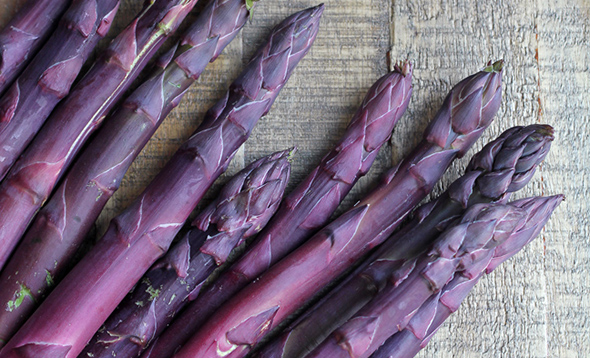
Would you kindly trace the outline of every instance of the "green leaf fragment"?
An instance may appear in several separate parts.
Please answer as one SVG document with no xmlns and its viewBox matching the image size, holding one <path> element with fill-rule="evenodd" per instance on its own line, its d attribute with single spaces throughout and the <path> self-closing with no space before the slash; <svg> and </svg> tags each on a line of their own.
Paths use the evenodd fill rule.
<svg viewBox="0 0 590 358">
<path fill-rule="evenodd" d="M 34 302 L 36 301 L 29 288 L 22 284 L 20 284 L 20 287 L 19 291 L 15 292 L 15 298 L 7 303 L 7 307 L 6 310 L 10 312 L 11 312 L 16 309 L 23 303 L 25 298 L 27 297 L 31 298 Z"/>
<path fill-rule="evenodd" d="M 152 301 L 158 297 L 161 291 L 160 289 L 155 289 L 150 284 L 146 290 L 146 294 L 147 292 L 150 296 L 148 300 L 151 301 Z"/>
<path fill-rule="evenodd" d="M 254 2 L 258 1 L 260 0 L 245 0 L 246 8 L 250 13 L 250 19 L 252 16 L 252 10 L 254 6 Z"/>
<path fill-rule="evenodd" d="M 46 271 L 46 283 L 48 287 L 52 287 L 54 285 L 54 281 L 52 276 L 50 272 L 48 270 L 44 270 Z"/>
</svg>

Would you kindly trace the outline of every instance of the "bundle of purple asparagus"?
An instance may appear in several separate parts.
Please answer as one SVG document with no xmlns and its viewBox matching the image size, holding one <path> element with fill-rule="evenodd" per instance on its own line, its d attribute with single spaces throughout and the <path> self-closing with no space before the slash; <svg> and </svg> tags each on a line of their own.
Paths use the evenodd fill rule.
<svg viewBox="0 0 590 358">
<path fill-rule="evenodd" d="M 509 204 L 526 210 L 527 217 L 524 226 L 512 235 L 503 243 L 495 248 L 489 261 L 483 263 L 488 265 L 481 265 L 475 270 L 466 270 L 456 273 L 452 280 L 448 283 L 437 293 L 431 296 L 414 314 L 404 329 L 390 337 L 376 352 L 372 354 L 370 358 L 410 358 L 415 356 L 421 349 L 425 347 L 441 325 L 451 314 L 457 310 L 470 291 L 484 274 L 488 274 L 500 264 L 514 255 L 537 236 L 555 209 L 565 198 L 561 195 L 548 197 L 523 199 Z"/>
<path fill-rule="evenodd" d="M 139 16 L 120 34 L 113 41 L 101 57 L 75 87 L 68 96 L 53 112 L 33 142 L 10 170 L 0 186 L 0 224 L 0 269 L 6 261 L 36 212 L 49 196 L 55 185 L 89 136 L 101 123 L 108 112 L 145 65 L 147 61 L 165 40 L 178 26 L 195 4 L 197 0 L 156 0 L 147 2 Z"/>
<path fill-rule="evenodd" d="M 297 64 L 307 54 L 317 35 L 323 4 L 291 15 L 279 24 L 220 101 L 208 111 L 202 123 L 140 195 L 112 221 L 102 239 L 74 266 L 73 257 L 135 158 L 209 62 L 215 60 L 246 23 L 256 0 L 208 0 L 177 44 L 157 61 L 151 74 L 109 116 L 110 112 L 161 45 L 177 28 L 199 0 L 151 0 L 74 85 L 83 66 L 98 41 L 106 35 L 119 7 L 119 0 L 29 0 L 0 34 L 0 329 L 0 358 L 72 358 L 76 357 L 211 358 L 411 358 L 421 350 L 482 277 L 513 256 L 538 235 L 564 196 L 535 197 L 508 203 L 511 194 L 527 185 L 553 142 L 553 129 L 546 124 L 511 128 L 474 155 L 463 174 L 439 197 L 415 209 L 455 159 L 463 156 L 492 121 L 501 104 L 502 60 L 493 63 L 454 86 L 425 132 L 422 140 L 404 160 L 389 170 L 370 193 L 334 221 L 328 222 L 345 196 L 370 167 L 408 105 L 412 91 L 412 65 L 405 60 L 372 86 L 339 142 L 291 194 L 281 201 L 290 172 L 290 149 L 256 160 L 232 178 L 171 248 L 174 239 L 208 189 L 223 172 L 262 116 L 266 115 Z M 330 284 L 336 286 L 266 346 L 261 346 L 296 312 L 313 301 Z M 255 239 L 240 258 L 227 267 L 229 255 L 249 238 Z"/>
<path fill-rule="evenodd" d="M 208 62 L 216 58 L 224 48 L 237 34 L 248 18 L 248 13 L 242 0 L 211 1 L 181 39 L 173 59 L 168 55 L 163 56 L 153 75 L 131 94 L 107 120 L 64 178 L 56 192 L 38 214 L 0 276 L 0 307 L 4 307 L 0 312 L 0 345 L 11 337 L 41 302 L 52 286 L 60 281 L 70 263 L 71 258 L 109 199 L 118 188 L 123 176 L 135 158 L 160 124 L 168 114 L 179 102 L 189 86 L 197 79 Z"/>
<path fill-rule="evenodd" d="M 397 166 L 388 171 L 379 186 L 351 209 L 329 224 L 298 249 L 272 267 L 255 281 L 246 287 L 225 304 L 180 350 L 174 357 L 243 357 L 269 330 L 274 328 L 313 296 L 318 290 L 343 273 L 349 265 L 358 260 L 371 249 L 386 239 L 405 217 L 430 191 L 454 159 L 464 154 L 491 122 L 500 104 L 502 62 L 495 62 L 480 72 L 465 79 L 453 88 L 433 121 L 426 130 L 423 140 L 414 151 Z"/>
<path fill-rule="evenodd" d="M 448 190 L 437 199 L 417 209 L 417 216 L 401 230 L 390 237 L 352 274 L 295 322 L 278 338 L 258 353 L 260 357 L 269 358 L 273 357 L 288 358 L 302 357 L 313 349 L 335 329 L 345 322 L 384 288 L 390 273 L 398 267 L 401 259 L 413 257 L 430 245 L 444 227 L 473 204 L 484 202 L 503 202 L 511 192 L 521 189 L 532 177 L 539 163 L 543 161 L 549 150 L 553 137 L 553 129 L 548 125 L 532 125 L 525 127 L 515 127 L 506 131 L 497 139 L 489 143 L 472 158 L 465 174 L 451 185 Z"/>
<path fill-rule="evenodd" d="M 11 21 L 5 27 L 0 33 L 0 96 L 8 88 L 19 74 L 33 58 L 38 49 L 42 47 L 44 42 L 50 35 L 57 20 L 70 3 L 70 0 L 28 0 Z"/>
<path fill-rule="evenodd" d="M 133 203 L 112 221 L 106 233 L 96 246 L 77 264 L 18 332 L 9 341 L 0 352 L 1 358 L 53 356 L 67 358 L 75 358 L 132 287 L 155 261 L 164 253 L 190 213 L 216 178 L 224 171 L 237 150 L 249 136 L 258 119 L 266 114 L 298 63 L 308 51 L 316 36 L 323 5 L 293 14 L 273 30 L 267 42 L 256 54 L 222 100 L 210 109 L 206 117 L 195 133 L 185 142 L 159 174 Z"/>
<path fill-rule="evenodd" d="M 59 101 L 67 95 L 82 66 L 98 42 L 108 31 L 119 6 L 119 0 L 98 1 L 94 0 L 79 0 L 73 2 L 60 21 L 59 26 L 31 63 L 18 78 L 0 100 L 0 144 L 0 156 L 2 160 L 0 167 L 0 179 L 4 178 L 7 172 L 36 134 Z"/>
<path fill-rule="evenodd" d="M 382 291 L 356 314 L 334 332 L 306 357 L 311 358 L 329 357 L 334 358 L 367 358 L 374 352 L 392 335 L 399 330 L 404 328 L 413 315 L 430 297 L 438 292 L 455 277 L 457 273 L 471 279 L 478 275 L 488 264 L 493 257 L 495 248 L 521 236 L 523 230 L 527 231 L 528 212 L 521 207 L 521 203 L 517 202 L 513 205 L 495 204 L 477 204 L 469 208 L 461 219 L 449 226 L 437 239 L 426 253 L 413 258 L 401 258 L 398 262 L 398 268 L 389 274 Z M 526 200 L 532 207 L 545 205 L 546 199 L 541 197 Z"/>
<path fill-rule="evenodd" d="M 82 354 L 93 358 L 126 357 L 137 357 L 153 338 L 158 336 L 176 314 L 190 299 L 198 294 L 200 288 L 216 267 L 224 263 L 230 252 L 247 238 L 259 232 L 267 223 L 277 209 L 287 183 L 290 171 L 289 157 L 293 151 L 287 150 L 265 157 L 251 164 L 232 178 L 223 188 L 215 200 L 192 223 L 196 226 L 145 274 L 131 294 L 127 296 L 86 348 Z"/>
<path fill-rule="evenodd" d="M 411 95 L 411 65 L 407 62 L 395 67 L 394 71 L 384 76 L 375 83 L 368 92 L 363 103 L 351 121 L 345 134 L 333 150 L 328 153 L 306 179 L 284 200 L 275 216 L 266 228 L 259 234 L 251 248 L 226 272 L 219 277 L 210 288 L 203 292 L 164 333 L 162 339 L 158 339 L 145 355 L 149 357 L 168 357 L 189 338 L 204 321 L 220 306 L 228 299 L 276 262 L 298 246 L 326 222 L 358 179 L 367 173 L 382 145 L 389 139 L 393 128 L 406 109 Z"/>
</svg>

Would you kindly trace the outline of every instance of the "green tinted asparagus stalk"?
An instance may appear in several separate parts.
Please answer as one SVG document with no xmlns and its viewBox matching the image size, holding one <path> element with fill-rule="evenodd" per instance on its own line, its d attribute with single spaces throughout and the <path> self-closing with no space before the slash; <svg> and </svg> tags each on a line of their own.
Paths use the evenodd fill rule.
<svg viewBox="0 0 590 358">
<path fill-rule="evenodd" d="M 163 337 L 157 341 L 146 356 L 151 357 L 168 357 L 193 334 L 202 323 L 220 306 L 242 288 L 308 238 L 329 219 L 339 204 L 359 178 L 367 173 L 382 145 L 389 139 L 393 128 L 406 109 L 411 95 L 411 65 L 406 62 L 396 66 L 394 71 L 384 76 L 375 83 L 368 92 L 363 103 L 351 121 L 346 132 L 338 144 L 322 160 L 319 165 L 283 202 L 277 213 L 266 228 L 258 235 L 254 244 L 227 272 L 223 274 L 186 309 L 165 332 Z"/>
<path fill-rule="evenodd" d="M 468 277 L 487 264 L 492 256 L 495 247 L 503 243 L 513 234 L 524 226 L 526 218 L 526 211 L 514 206 L 499 204 L 476 204 L 468 209 L 459 221 L 448 228 L 437 238 L 428 252 L 413 258 L 400 260 L 398 269 L 391 273 L 382 291 L 350 319 L 336 330 L 306 357 L 313 358 L 325 357 L 338 358 L 367 358 L 391 335 L 404 327 L 412 316 L 429 297 L 436 293 L 450 281 L 458 270 Z"/>
<path fill-rule="evenodd" d="M 0 308 L 0 340 L 6 341 L 24 322 L 42 301 L 50 289 L 61 280 L 70 264 L 71 258 L 109 199 L 118 188 L 125 173 L 135 158 L 171 110 L 178 104 L 186 90 L 199 76 L 207 64 L 218 56 L 226 45 L 236 36 L 248 17 L 243 0 L 214 1 L 207 5 L 183 36 L 176 51 L 162 57 L 153 75 L 131 94 L 106 122 L 73 165 L 52 197 L 38 214 L 0 276 Z"/>
<path fill-rule="evenodd" d="M 507 260 L 518 252 L 538 235 L 556 208 L 563 200 L 562 195 L 548 197 L 523 199 L 509 204 L 524 209 L 527 214 L 526 224 L 513 234 L 502 244 L 495 248 L 490 261 L 479 273 L 470 272 L 470 275 L 465 275 L 463 271 L 456 274 L 453 279 L 436 294 L 430 297 L 413 316 L 406 327 L 389 338 L 376 352 L 372 354 L 371 358 L 412 358 L 423 348 L 427 345 L 431 338 L 448 317 L 459 308 L 461 303 L 484 274 L 488 274 L 499 264 Z"/>
<path fill-rule="evenodd" d="M 9 23 L 5 27 L 0 33 L 0 95 L 11 85 L 14 80 L 33 58 L 38 49 L 42 47 L 45 41 L 50 35 L 58 19 L 71 2 L 68 0 L 28 0 Z"/>
<path fill-rule="evenodd" d="M 278 207 L 287 183 L 290 171 L 289 158 L 293 150 L 286 150 L 263 158 L 251 164 L 232 178 L 223 188 L 215 201 L 206 208 L 192 224 L 198 227 L 193 229 L 145 274 L 133 291 L 125 298 L 84 350 L 82 357 L 106 358 L 119 357 L 137 357 L 153 338 L 158 336 L 182 307 L 191 299 L 195 297 L 203 284 L 216 267 L 224 263 L 231 251 L 249 237 L 259 232 L 267 223 Z"/>
<path fill-rule="evenodd" d="M 108 31 L 119 6 L 119 0 L 98 1 L 94 0 L 76 0 L 65 13 L 55 31 L 34 59 L 13 84 L 0 100 L 0 144 L 0 156 L 2 160 L 0 164 L 0 180 L 2 179 L 39 130 L 56 105 L 66 96 L 86 60 L 99 40 L 105 36 Z"/>
<path fill-rule="evenodd" d="M 34 141 L 12 167 L 0 186 L 0 230 L 0 269 L 4 266 L 7 259 L 38 209 L 42 206 L 69 165 L 90 135 L 101 123 L 108 112 L 145 65 L 147 61 L 163 42 L 176 28 L 195 4 L 197 0 L 157 0 L 147 2 L 140 15 L 120 34 L 114 40 L 90 70 L 72 90 L 68 96 L 52 113 Z"/>
<path fill-rule="evenodd" d="M 410 210 L 426 196 L 454 159 L 464 154 L 490 123 L 499 107 L 501 95 L 501 61 L 466 79 L 452 89 L 439 112 L 424 134 L 424 138 L 417 148 L 396 167 L 387 172 L 379 186 L 351 209 L 325 227 L 295 251 L 272 267 L 257 280 L 246 287 L 225 304 L 179 351 L 175 358 L 200 357 L 243 357 L 267 332 L 275 327 L 318 292 L 321 288 L 340 275 L 354 262 L 359 259 L 372 248 L 384 241 L 403 220 Z"/>
<path fill-rule="evenodd" d="M 465 174 L 451 185 L 448 190 L 435 200 L 417 209 L 418 215 L 400 231 L 393 235 L 352 274 L 294 323 L 281 335 L 259 353 L 260 357 L 269 358 L 274 357 L 289 358 L 302 357 L 322 341 L 336 328 L 345 322 L 376 295 L 384 286 L 392 270 L 398 269 L 400 258 L 411 258 L 423 250 L 438 236 L 445 225 L 464 213 L 466 208 L 476 203 L 487 202 L 502 202 L 511 192 L 521 189 L 532 177 L 539 163 L 543 161 L 549 150 L 553 135 L 552 127 L 545 125 L 532 125 L 525 127 L 514 127 L 506 131 L 497 139 L 489 143 L 473 157 Z"/>
<path fill-rule="evenodd" d="M 294 14 L 274 29 L 267 42 L 258 52 L 239 77 L 234 81 L 225 97 L 210 109 L 198 129 L 180 148 L 163 169 L 133 203 L 112 221 L 106 233 L 96 246 L 80 261 L 0 352 L 0 358 L 49 356 L 75 358 L 133 286 L 159 257 L 164 253 L 190 213 L 216 178 L 224 171 L 237 150 L 249 136 L 258 119 L 266 114 L 298 63 L 309 50 L 316 36 L 323 5 Z"/>
</svg>

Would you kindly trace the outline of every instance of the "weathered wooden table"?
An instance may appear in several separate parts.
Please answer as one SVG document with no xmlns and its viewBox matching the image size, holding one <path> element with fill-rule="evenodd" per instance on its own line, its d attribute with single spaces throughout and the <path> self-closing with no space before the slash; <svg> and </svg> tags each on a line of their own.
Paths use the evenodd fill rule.
<svg viewBox="0 0 590 358">
<path fill-rule="evenodd" d="M 234 159 L 230 173 L 259 156 L 294 145 L 300 148 L 293 166 L 291 189 L 315 166 L 319 159 L 338 139 L 370 85 L 388 70 L 391 61 L 409 58 L 414 64 L 414 94 L 407 113 L 395 129 L 390 145 L 384 148 L 369 175 L 361 181 L 339 210 L 348 208 L 365 193 L 379 175 L 409 151 L 453 84 L 482 67 L 489 60 L 504 58 L 505 62 L 503 104 L 497 118 L 475 149 L 511 126 L 545 122 L 556 128 L 556 138 L 551 152 L 531 183 L 517 197 L 564 193 L 568 199 L 558 209 L 539 238 L 515 258 L 484 279 L 423 352 L 420 357 L 590 357 L 590 226 L 588 198 L 590 187 L 590 148 L 587 138 L 590 134 L 590 4 L 587 0 L 488 1 L 379 0 L 327 0 L 321 29 L 314 47 L 298 68 L 267 117 L 259 123 L 251 138 Z M 116 195 L 112 198 L 97 224 L 97 235 L 104 231 L 109 220 L 131 202 L 199 123 L 204 113 L 222 94 L 272 26 L 291 13 L 316 4 L 308 0 L 263 0 L 257 7 L 252 20 L 218 60 L 209 67 L 181 104 L 169 117 L 133 165 Z M 141 6 L 140 0 L 124 0 L 110 33 L 111 37 L 127 24 Z M 0 0 L 0 25 L 4 25 L 18 7 L 18 0 Z M 438 193 L 461 172 L 468 159 L 464 159 L 454 164 L 437 188 Z"/>
</svg>

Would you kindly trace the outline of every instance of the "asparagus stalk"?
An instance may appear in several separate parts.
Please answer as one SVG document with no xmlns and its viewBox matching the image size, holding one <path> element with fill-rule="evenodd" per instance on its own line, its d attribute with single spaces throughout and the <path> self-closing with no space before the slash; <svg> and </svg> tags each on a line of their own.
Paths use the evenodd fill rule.
<svg viewBox="0 0 590 358">
<path fill-rule="evenodd" d="M 78 0 L 73 2 L 62 18 L 57 28 L 35 58 L 12 85 L 8 91 L 0 100 L 0 143 L 0 155 L 2 159 L 0 167 L 0 181 L 7 172 L 34 137 L 54 108 L 68 93 L 82 66 L 99 40 L 106 35 L 119 6 L 119 0 L 98 1 L 94 0 Z"/>
<path fill-rule="evenodd" d="M 259 51 L 234 83 L 224 98 L 211 108 L 196 132 L 184 143 L 164 168 L 133 203 L 112 221 L 106 233 L 96 246 L 80 261 L 0 352 L 2 358 L 53 356 L 67 358 L 75 358 L 133 286 L 149 268 L 166 250 L 188 216 L 211 184 L 226 168 L 238 148 L 248 137 L 260 117 L 266 114 L 295 67 L 308 51 L 317 33 L 322 5 L 292 15 L 273 30 L 268 41 Z"/>
<path fill-rule="evenodd" d="M 288 159 L 292 151 L 288 150 L 265 157 L 251 164 L 231 179 L 223 188 L 215 201 L 206 208 L 192 224 L 196 226 L 145 274 L 136 288 L 126 297 L 85 349 L 81 356 L 98 358 L 127 357 L 137 357 L 146 346 L 166 327 L 173 317 L 191 298 L 197 295 L 202 285 L 216 267 L 224 263 L 231 251 L 249 237 L 259 232 L 267 223 L 278 207 L 287 183 L 290 170 Z"/>
<path fill-rule="evenodd" d="M 34 56 L 37 51 L 53 31 L 55 23 L 71 2 L 68 0 L 28 0 L 14 17 L 0 33 L 0 95 L 11 85 L 14 80 Z"/>
<path fill-rule="evenodd" d="M 147 2 L 141 13 L 109 46 L 102 56 L 51 115 L 33 143 L 16 162 L 0 185 L 0 210 L 3 214 L 0 218 L 0 268 L 4 267 L 5 262 L 32 219 L 35 213 L 43 204 L 64 172 L 89 136 L 100 125 L 107 113 L 168 35 L 172 33 L 195 4 L 197 0 L 158 0 Z"/>
<path fill-rule="evenodd" d="M 527 212 L 526 224 L 496 248 L 490 261 L 479 273 L 468 276 L 460 272 L 436 294 L 430 297 L 413 316 L 406 327 L 389 338 L 376 352 L 372 354 L 370 358 L 410 358 L 415 356 L 421 349 L 425 347 L 441 325 L 450 315 L 457 310 L 470 291 L 484 274 L 488 274 L 499 264 L 510 258 L 536 237 L 544 226 L 553 212 L 563 199 L 562 195 L 541 198 L 529 198 L 513 202 L 509 204 L 523 209 Z"/>
<path fill-rule="evenodd" d="M 306 357 L 310 358 L 325 357 L 337 358 L 341 357 L 352 358 L 368 357 L 390 336 L 396 331 L 403 328 L 412 316 L 429 297 L 437 292 L 452 279 L 457 270 L 468 276 L 488 263 L 495 247 L 507 240 L 509 236 L 521 229 L 525 223 L 526 213 L 523 209 L 509 205 L 497 204 L 476 204 L 467 210 L 461 219 L 442 233 L 428 252 L 416 258 L 402 259 L 397 270 L 390 274 L 385 287 L 375 298 L 335 331 Z"/>
<path fill-rule="evenodd" d="M 549 150 L 553 135 L 553 129 L 546 125 L 533 125 L 525 127 L 514 127 L 506 131 L 495 140 L 489 143 L 473 157 L 465 174 L 451 185 L 448 190 L 435 200 L 417 209 L 418 215 L 400 231 L 390 237 L 352 274 L 294 323 L 280 336 L 259 352 L 259 357 L 269 358 L 274 357 L 289 358 L 302 357 L 324 340 L 333 330 L 345 322 L 376 295 L 385 285 L 391 271 L 397 269 L 401 258 L 412 258 L 433 242 L 445 225 L 464 213 L 467 207 L 476 203 L 504 201 L 511 192 L 521 189 L 532 177 L 539 163 L 543 161 Z"/>
<path fill-rule="evenodd" d="M 497 62 L 463 81 L 453 88 L 435 119 L 426 130 L 423 140 L 413 152 L 396 167 L 387 172 L 382 183 L 371 193 L 351 209 L 325 227 L 307 242 L 233 297 L 183 346 L 175 357 L 243 357 L 269 330 L 274 328 L 308 300 L 322 287 L 340 275 L 353 262 L 359 259 L 373 247 L 381 243 L 401 222 L 409 212 L 432 188 L 453 160 L 464 153 L 490 123 L 499 106 L 502 62 Z"/>
<path fill-rule="evenodd" d="M 248 11 L 243 0 L 214 1 L 210 2 L 183 36 L 174 57 L 164 55 L 151 78 L 134 91 L 106 122 L 73 165 L 53 196 L 38 214 L 0 276 L 0 308 L 0 346 L 21 326 L 43 299 L 54 284 L 58 283 L 70 265 L 71 258 L 108 200 L 118 188 L 124 174 L 153 133 L 168 114 L 179 102 L 186 90 L 199 76 L 208 62 L 216 58 L 227 44 L 235 37 L 248 18 Z"/>
<path fill-rule="evenodd" d="M 162 339 L 158 339 L 146 355 L 150 357 L 168 357 L 189 338 L 217 308 L 272 265 L 298 246 L 327 221 L 342 200 L 359 178 L 367 173 L 381 147 L 390 137 L 392 129 L 407 107 L 411 93 L 411 65 L 407 62 L 395 67 L 394 71 L 384 76 L 373 85 L 350 123 L 346 132 L 335 148 L 326 155 L 312 172 L 282 203 L 277 213 L 266 228 L 257 236 L 256 241 L 246 253 L 191 304 L 183 312 L 163 334 Z"/>
</svg>

